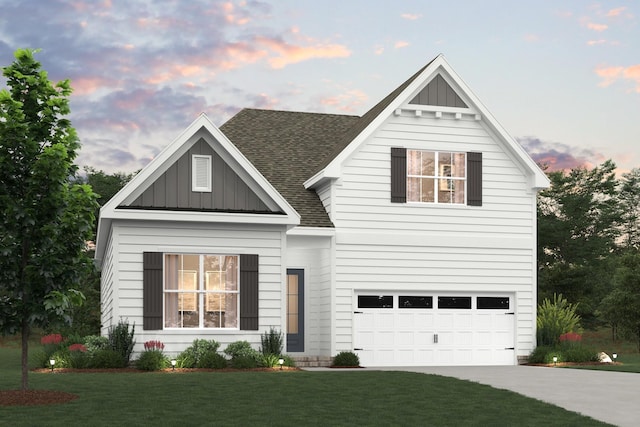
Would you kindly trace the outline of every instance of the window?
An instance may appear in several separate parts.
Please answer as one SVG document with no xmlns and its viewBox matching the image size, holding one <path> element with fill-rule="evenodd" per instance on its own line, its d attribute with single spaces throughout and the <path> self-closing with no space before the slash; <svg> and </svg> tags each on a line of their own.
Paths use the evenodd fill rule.
<svg viewBox="0 0 640 427">
<path fill-rule="evenodd" d="M 209 155 L 192 155 L 192 191 L 197 192 L 212 192 L 212 175 L 211 168 L 212 157 Z"/>
<path fill-rule="evenodd" d="M 466 167 L 466 153 L 407 150 L 407 202 L 458 204 L 465 204 Z"/>
<path fill-rule="evenodd" d="M 443 296 L 438 298 L 438 309 L 471 309 L 471 297 L 453 297 Z"/>
<path fill-rule="evenodd" d="M 164 263 L 164 328 L 238 328 L 239 322 L 239 257 L 235 255 L 205 255 L 183 254 L 165 254 Z"/>
<path fill-rule="evenodd" d="M 433 308 L 433 297 L 429 296 L 399 296 L 399 308 L 404 309 L 429 309 Z"/>
<path fill-rule="evenodd" d="M 375 295 L 359 295 L 358 298 L 358 308 L 393 308 L 393 296 L 389 295 L 381 295 L 383 296 Z"/>
<path fill-rule="evenodd" d="M 509 310 L 509 301 L 510 303 L 509 297 L 477 297 L 477 309 L 492 309 Z"/>
</svg>

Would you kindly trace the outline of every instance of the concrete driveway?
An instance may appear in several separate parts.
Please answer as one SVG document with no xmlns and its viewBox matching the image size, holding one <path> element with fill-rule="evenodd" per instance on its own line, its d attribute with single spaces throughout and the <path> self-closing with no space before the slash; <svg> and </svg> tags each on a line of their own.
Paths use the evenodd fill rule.
<svg viewBox="0 0 640 427">
<path fill-rule="evenodd" d="M 495 388 L 510 390 L 526 396 L 541 400 L 569 410 L 586 415 L 598 420 L 619 426 L 640 427 L 640 402 L 637 397 L 640 390 L 640 374 L 576 369 L 523 366 L 485 366 L 481 367 L 414 367 L 372 368 L 367 369 L 406 371 L 453 377 L 489 385 Z"/>
</svg>

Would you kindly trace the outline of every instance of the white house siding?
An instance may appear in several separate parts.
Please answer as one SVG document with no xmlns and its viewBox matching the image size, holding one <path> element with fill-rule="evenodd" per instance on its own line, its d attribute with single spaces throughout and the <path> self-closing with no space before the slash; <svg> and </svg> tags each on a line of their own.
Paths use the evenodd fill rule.
<svg viewBox="0 0 640 427">
<path fill-rule="evenodd" d="M 114 246 L 113 232 L 108 237 L 108 242 L 106 246 L 105 255 L 102 263 L 101 284 L 100 294 L 101 298 L 101 333 L 106 336 L 108 329 L 108 325 L 113 324 L 114 312 L 114 294 L 115 290 L 114 285 L 116 278 L 117 271 L 116 270 L 117 260 L 114 259 Z"/>
<path fill-rule="evenodd" d="M 269 225 L 241 225 L 205 223 L 153 222 L 118 221 L 113 230 L 114 238 L 118 239 L 117 266 L 117 290 L 119 294 L 117 311 L 118 316 L 111 319 L 111 323 L 117 323 L 119 319 L 125 319 L 136 326 L 136 343 L 134 352 L 143 350 L 143 343 L 149 340 L 161 340 L 165 345 L 165 353 L 175 355 L 191 344 L 194 339 L 214 339 L 222 344 L 221 349 L 233 341 L 247 340 L 257 349 L 260 344 L 261 334 L 270 328 L 283 329 L 282 322 L 284 318 L 282 300 L 284 273 L 282 260 L 285 243 L 285 226 Z M 143 252 L 158 252 L 242 254 L 259 254 L 259 331 L 195 329 L 181 329 L 150 331 L 143 330 Z M 239 290 L 242 294 L 242 283 Z"/>
<path fill-rule="evenodd" d="M 304 269 L 305 279 L 305 351 L 295 355 L 326 356 L 331 356 L 331 315 L 332 311 L 331 300 L 331 257 L 333 242 L 333 238 L 325 236 L 300 236 L 296 235 L 287 237 L 287 268 L 299 268 Z"/>
<path fill-rule="evenodd" d="M 341 180 L 335 188 L 335 199 L 331 204 L 333 222 L 339 231 L 336 236 L 336 262 L 335 351 L 352 350 L 354 295 L 359 290 L 386 290 L 508 293 L 516 297 L 516 354 L 525 357 L 533 348 L 534 321 L 535 235 L 535 195 L 520 167 L 485 128 L 482 122 L 466 116 L 457 120 L 444 114 L 441 119 L 405 115 L 393 116 L 344 162 Z M 463 205 L 404 204 L 390 202 L 390 147 L 444 151 L 483 152 L 483 203 L 480 208 Z"/>
<path fill-rule="evenodd" d="M 331 201 L 332 201 L 331 197 L 331 193 L 332 187 L 329 183 L 321 187 L 317 190 L 317 194 L 322 202 L 324 207 L 330 218 L 332 218 Z"/>
</svg>

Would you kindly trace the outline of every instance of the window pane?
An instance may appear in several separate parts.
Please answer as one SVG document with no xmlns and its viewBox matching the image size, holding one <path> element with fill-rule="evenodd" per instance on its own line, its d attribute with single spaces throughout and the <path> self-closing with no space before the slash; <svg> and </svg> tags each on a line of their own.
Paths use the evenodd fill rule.
<svg viewBox="0 0 640 427">
<path fill-rule="evenodd" d="M 221 327 L 230 328 L 238 328 L 238 293 L 233 293 L 231 294 L 226 294 L 224 307 L 225 307 L 224 317 L 224 321 Z"/>
<path fill-rule="evenodd" d="M 435 186 L 436 180 L 431 178 L 420 178 L 421 188 L 421 195 L 420 202 L 434 202 L 434 196 Z"/>
<path fill-rule="evenodd" d="M 421 164 L 421 175 L 426 176 L 434 176 L 435 170 L 435 152 L 422 151 L 421 154 L 422 159 Z"/>
<path fill-rule="evenodd" d="M 385 296 L 371 295 L 359 295 L 358 298 L 358 308 L 393 308 L 393 297 L 389 295 Z"/>
<path fill-rule="evenodd" d="M 477 309 L 501 309 L 505 310 L 509 309 L 509 297 L 477 297 Z"/>
<path fill-rule="evenodd" d="M 438 203 L 452 203 L 452 192 L 449 186 L 453 186 L 452 180 L 439 179 L 440 185 L 438 195 Z"/>
<path fill-rule="evenodd" d="M 452 173 L 451 176 L 456 177 L 463 178 L 465 177 L 466 161 L 466 153 L 451 153 L 451 163 L 452 167 L 451 169 Z"/>
<path fill-rule="evenodd" d="M 433 297 L 429 296 L 399 296 L 399 308 L 414 309 L 429 309 L 433 307 Z"/>
<path fill-rule="evenodd" d="M 227 291 L 238 291 L 238 256 L 222 256 L 222 261 L 224 277 L 224 289 Z"/>
<path fill-rule="evenodd" d="M 463 204 L 465 203 L 465 181 L 461 180 L 454 180 L 453 183 L 454 189 L 452 202 L 454 203 Z"/>
<path fill-rule="evenodd" d="M 438 308 L 443 309 L 471 309 L 471 297 L 448 297 L 438 297 Z"/>
<path fill-rule="evenodd" d="M 178 307 L 178 293 L 165 293 L 165 319 L 164 326 L 168 328 L 175 328 L 181 326 L 180 321 Z"/>
<path fill-rule="evenodd" d="M 408 150 L 407 153 L 408 164 L 407 171 L 409 175 L 420 175 L 421 169 L 421 152 L 416 150 Z"/>
<path fill-rule="evenodd" d="M 420 178 L 409 177 L 407 181 L 407 201 L 420 202 Z"/>
<path fill-rule="evenodd" d="M 438 158 L 439 170 L 440 176 L 451 176 L 450 171 L 451 171 L 452 157 L 452 153 L 448 152 L 439 152 L 438 154 Z M 449 171 L 449 175 L 443 175 L 443 170 L 446 170 L 445 169 Z"/>
</svg>

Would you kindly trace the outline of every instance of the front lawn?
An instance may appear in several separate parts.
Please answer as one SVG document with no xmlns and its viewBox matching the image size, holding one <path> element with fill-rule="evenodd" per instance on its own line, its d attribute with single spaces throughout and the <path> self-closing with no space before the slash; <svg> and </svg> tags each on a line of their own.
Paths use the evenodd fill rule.
<svg viewBox="0 0 640 427">
<path fill-rule="evenodd" d="M 79 399 L 65 404 L 42 406 L 0 407 L 0 423 L 13 426 L 134 425 L 286 425 L 433 425 L 441 426 L 498 425 L 541 426 L 546 425 L 581 426 L 607 425 L 560 408 L 510 392 L 456 379 L 415 373 L 374 371 L 364 369 L 359 371 L 311 372 L 281 371 L 267 372 L 115 373 L 30 373 L 30 388 L 63 391 L 79 395 Z M 0 389 L 16 389 L 20 385 L 19 349 L 0 347 Z"/>
</svg>

